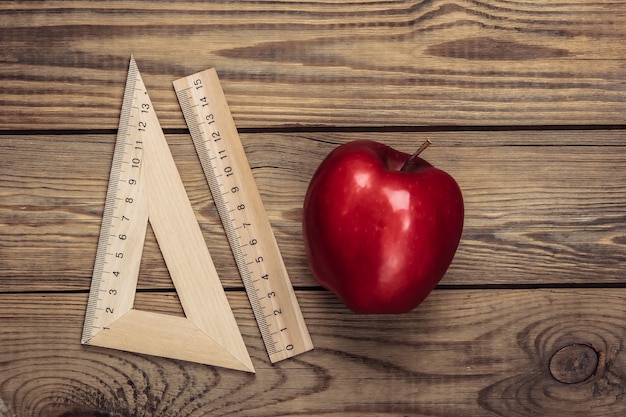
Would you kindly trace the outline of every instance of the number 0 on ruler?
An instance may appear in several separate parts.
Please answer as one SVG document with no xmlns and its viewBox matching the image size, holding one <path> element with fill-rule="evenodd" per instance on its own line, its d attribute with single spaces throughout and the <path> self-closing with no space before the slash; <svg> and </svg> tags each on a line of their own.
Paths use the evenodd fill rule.
<svg viewBox="0 0 626 417">
<path fill-rule="evenodd" d="M 313 349 L 313 345 L 273 233 L 235 125 L 215 70 L 211 69 L 174 81 L 174 87 L 224 227 L 231 248 L 271 361 L 276 362 Z"/>
</svg>

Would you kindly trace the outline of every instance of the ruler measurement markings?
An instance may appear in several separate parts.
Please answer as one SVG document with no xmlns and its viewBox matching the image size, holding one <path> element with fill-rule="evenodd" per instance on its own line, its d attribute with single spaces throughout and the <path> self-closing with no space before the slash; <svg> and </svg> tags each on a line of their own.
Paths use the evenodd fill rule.
<svg viewBox="0 0 626 417">
<path fill-rule="evenodd" d="M 174 86 L 210 188 L 256 319 L 271 361 L 275 362 L 309 350 L 313 347 L 272 232 L 241 143 L 215 73 L 206 71 L 173 82 Z M 275 332 L 270 331 L 271 324 L 276 324 L 280 330 Z M 292 322 L 290 326 L 285 325 L 281 315 Z M 269 295 L 260 300 L 258 293 Z M 289 330 L 293 330 L 295 339 L 291 339 Z M 262 311 L 268 308 L 272 312 L 267 315 Z M 209 128 L 201 131 L 199 125 Z M 276 349 L 278 344 L 282 345 L 282 349 Z M 287 352 L 277 356 L 278 351 Z"/>
<path fill-rule="evenodd" d="M 205 131 L 200 130 L 199 126 L 206 124 L 210 125 L 214 123 L 214 117 L 207 115 L 202 121 L 200 112 L 196 112 L 190 109 L 199 108 L 199 105 L 191 105 L 189 94 L 191 87 L 180 90 L 176 92 L 184 114 L 200 159 L 201 163 L 206 175 L 219 213 L 223 213 L 228 210 L 228 203 L 225 196 L 231 194 L 224 185 L 224 183 L 218 181 L 224 174 L 215 174 L 215 170 L 219 167 L 213 165 L 212 161 L 217 159 L 217 156 L 212 156 L 211 151 L 210 140 L 202 141 Z M 230 241 L 231 248 L 233 248 L 234 257 L 239 267 L 242 263 L 241 260 L 245 255 L 240 251 L 236 251 L 237 244 L 233 240 L 232 226 L 227 222 L 223 222 L 226 230 L 227 237 Z M 211 138 L 222 137 L 216 132 L 211 132 Z M 240 269 L 240 273 L 244 276 L 249 275 L 249 271 Z M 231 222 L 236 220 L 236 218 L 230 217 Z M 258 302 L 253 301 L 256 306 Z"/>
<path fill-rule="evenodd" d="M 95 323 L 97 319 L 96 314 L 97 306 L 100 300 L 98 296 L 104 279 L 104 273 L 103 268 L 106 263 L 107 251 L 104 249 L 110 245 L 110 239 L 106 236 L 110 235 L 114 211 L 116 207 L 114 202 L 117 197 L 117 192 L 116 179 L 120 178 L 121 165 L 123 161 L 125 152 L 121 144 L 121 138 L 127 135 L 129 126 L 129 117 L 121 117 L 118 128 L 118 133 L 113 158 L 103 217 L 96 258 L 88 303 L 86 318 L 84 325 L 82 342 L 86 344 L 95 334 L 94 329 L 99 328 Z M 126 115 L 132 104 L 132 97 L 128 93 L 134 89 L 134 84 L 136 81 L 136 75 L 131 68 L 129 71 L 128 80 L 124 95 L 124 99 L 122 105 L 122 115 Z"/>
<path fill-rule="evenodd" d="M 130 204 L 139 204 L 136 193 L 131 186 L 138 183 L 133 174 L 133 168 L 138 168 L 141 160 L 141 147 L 135 145 L 140 141 L 130 142 L 120 138 L 133 136 L 132 129 L 136 129 L 142 121 L 140 116 L 137 124 L 131 122 L 137 115 L 138 106 L 131 106 L 127 117 L 121 117 L 124 128 L 120 130 L 119 140 L 125 148 L 120 154 L 121 156 L 115 165 L 117 181 L 117 188 L 113 195 L 115 200 L 122 203 L 113 205 L 113 213 L 109 228 L 109 237 L 108 246 L 114 249 L 106 253 L 109 260 L 104 262 L 111 267 L 109 271 L 104 271 L 100 276 L 101 284 L 100 293 L 108 296 L 97 300 L 105 303 L 95 310 L 110 314 L 110 316 L 101 316 L 99 321 L 104 323 L 96 327 L 100 329 L 107 329 L 107 324 L 116 320 L 115 311 L 119 312 L 118 295 L 122 296 L 123 282 L 116 282 L 116 279 L 123 279 L 125 264 L 124 260 L 128 247 L 127 239 L 132 238 L 130 230 L 130 224 L 126 224 L 134 216 L 128 213 Z M 133 102 L 137 99 L 135 94 L 131 97 Z M 141 88 L 134 87 L 134 91 L 141 91 Z M 135 75 L 134 79 L 135 85 L 138 81 Z"/>
<path fill-rule="evenodd" d="M 201 136 L 195 135 L 191 128 L 190 130 L 206 175 L 219 213 L 233 213 L 234 209 L 228 210 L 229 204 L 224 196 L 232 194 L 232 187 L 230 191 L 217 180 L 224 175 L 216 173 L 217 167 L 210 163 L 211 159 L 211 140 L 202 140 Z M 230 222 L 223 221 L 224 228 L 245 286 L 251 274 L 243 258 L 248 254 L 244 253 L 238 243 L 233 237 L 236 233 L 235 230 L 244 228 L 242 225 L 236 228 L 231 224 L 239 219 L 228 215 Z M 191 108 L 188 104 L 190 102 L 189 92 L 192 88 L 187 88 L 177 94 L 183 103 L 188 103 L 181 107 L 185 115 L 190 114 L 184 110 Z M 254 307 L 253 310 L 260 328 L 267 328 L 267 323 L 264 316 L 256 314 Z M 260 305 L 260 304 L 249 287 L 247 290 L 252 307 Z M 195 117 L 189 117 L 188 126 L 200 125 L 199 121 L 194 123 Z M 211 138 L 216 139 L 215 131 L 211 132 Z M 202 117 L 200 113 L 195 113 L 196 118 Z M 232 186 L 239 188 L 242 184 L 235 184 Z M 215 118 L 210 118 L 213 125 Z M 209 116 L 205 116 L 205 120 L 208 120 Z M 221 138 L 221 134 L 216 135 Z"/>
<path fill-rule="evenodd" d="M 101 230 L 91 289 L 83 332 L 83 343 L 86 343 L 100 331 L 107 329 L 108 325 L 117 319 L 120 312 L 118 301 L 124 288 L 124 281 L 115 282 L 124 269 L 124 254 L 128 252 L 126 241 L 129 237 L 130 224 L 126 225 L 130 220 L 126 215 L 127 205 L 137 201 L 137 187 L 133 191 L 133 185 L 137 184 L 137 179 L 133 178 L 133 172 L 122 167 L 138 168 L 142 158 L 141 147 L 135 146 L 128 150 L 128 145 L 137 145 L 137 141 L 128 143 L 126 138 L 133 135 L 130 129 L 136 129 L 143 120 L 136 113 L 140 108 L 131 104 L 136 101 L 136 95 L 129 92 L 143 90 L 136 85 L 141 82 L 137 72 L 130 68 L 128 76 L 114 153 Z M 139 118 L 139 123 L 135 124 L 131 121 Z M 110 267 L 110 271 L 104 269 L 105 264 Z M 106 294 L 105 300 L 98 294 Z M 106 251 L 105 248 L 114 248 Z"/>
</svg>

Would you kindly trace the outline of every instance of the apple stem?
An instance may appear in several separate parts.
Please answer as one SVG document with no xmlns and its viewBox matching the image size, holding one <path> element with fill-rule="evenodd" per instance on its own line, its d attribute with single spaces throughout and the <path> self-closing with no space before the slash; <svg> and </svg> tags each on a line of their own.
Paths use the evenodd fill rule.
<svg viewBox="0 0 626 417">
<path fill-rule="evenodd" d="M 422 152 L 432 144 L 431 140 L 427 139 L 403 165 L 400 171 L 401 171 L 405 172 L 410 170 L 416 161 L 416 160 Z"/>
</svg>

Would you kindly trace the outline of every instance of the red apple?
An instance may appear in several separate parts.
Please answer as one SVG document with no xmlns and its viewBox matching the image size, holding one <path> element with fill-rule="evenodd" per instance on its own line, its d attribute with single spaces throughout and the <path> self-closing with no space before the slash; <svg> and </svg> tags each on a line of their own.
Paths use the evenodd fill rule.
<svg viewBox="0 0 626 417">
<path fill-rule="evenodd" d="M 412 310 L 422 302 L 444 276 L 454 256 L 460 240 L 463 226 L 464 208 L 462 194 L 455 180 L 448 174 L 415 155 L 400 152 L 377 142 L 362 140 L 341 145 L 329 154 L 320 165 L 312 178 L 305 197 L 303 210 L 303 234 L 307 258 L 313 274 L 319 284 L 335 293 L 351 311 L 362 313 L 404 313 Z"/>
</svg>

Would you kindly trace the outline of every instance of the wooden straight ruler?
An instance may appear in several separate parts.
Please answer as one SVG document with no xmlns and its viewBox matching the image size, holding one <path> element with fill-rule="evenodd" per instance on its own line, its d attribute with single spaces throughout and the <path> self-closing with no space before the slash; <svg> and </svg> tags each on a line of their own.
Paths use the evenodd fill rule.
<svg viewBox="0 0 626 417">
<path fill-rule="evenodd" d="M 211 258 L 203 236 L 135 61 L 131 57 L 110 176 L 83 331 L 82 344 L 92 345 L 197 362 L 251 372 L 254 368 Z M 135 309 L 133 305 L 148 221 L 150 222 L 185 314 L 181 317 Z"/>
<path fill-rule="evenodd" d="M 216 205 L 270 359 L 273 363 L 313 349 L 313 345 L 292 286 L 238 133 L 215 69 L 210 69 L 176 80 L 173 84 Z"/>
</svg>

